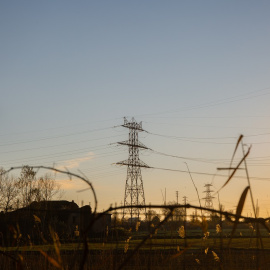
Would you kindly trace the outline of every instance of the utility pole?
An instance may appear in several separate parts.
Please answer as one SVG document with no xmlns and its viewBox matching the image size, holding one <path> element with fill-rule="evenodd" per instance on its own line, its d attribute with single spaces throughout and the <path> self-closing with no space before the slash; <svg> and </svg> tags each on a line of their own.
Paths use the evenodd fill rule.
<svg viewBox="0 0 270 270">
<path fill-rule="evenodd" d="M 164 205 L 166 205 L 166 187 L 165 190 L 165 195 L 164 197 L 162 189 L 161 188 L 161 192 L 163 200 Z"/>
<path fill-rule="evenodd" d="M 166 204 L 166 187 L 165 189 L 165 206 Z"/>
<path fill-rule="evenodd" d="M 176 191 L 176 201 L 178 205 L 178 191 Z"/>
<path fill-rule="evenodd" d="M 138 206 L 145 206 L 145 197 L 144 193 L 143 182 L 141 172 L 141 168 L 148 168 L 150 167 L 139 159 L 139 150 L 142 149 L 146 150 L 149 149 L 138 140 L 138 133 L 144 131 L 142 128 L 142 122 L 137 123 L 133 117 L 130 122 L 124 117 L 124 123 L 122 126 L 129 129 L 129 137 L 128 141 L 118 142 L 118 144 L 128 146 L 129 150 L 129 155 L 128 159 L 120 162 L 115 163 L 118 165 L 123 165 L 127 166 L 127 174 L 125 188 L 124 202 L 124 206 L 130 206 L 130 208 L 123 208 L 123 219 L 128 213 L 130 216 L 130 220 L 132 224 L 134 218 L 140 219 L 140 212 L 144 212 L 146 215 L 146 209 L 137 207 Z"/>
<path fill-rule="evenodd" d="M 186 205 L 187 203 L 187 197 L 185 196 L 183 196 L 183 204 Z M 185 208 L 185 220 L 186 218 L 187 211 L 185 206 Z"/>
</svg>

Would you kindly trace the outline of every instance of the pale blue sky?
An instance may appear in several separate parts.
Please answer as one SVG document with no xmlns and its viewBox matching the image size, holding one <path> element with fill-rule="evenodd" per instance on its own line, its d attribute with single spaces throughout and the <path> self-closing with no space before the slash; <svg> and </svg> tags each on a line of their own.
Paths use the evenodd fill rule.
<svg viewBox="0 0 270 270">
<path fill-rule="evenodd" d="M 21 164 L 67 166 L 75 172 L 79 169 L 85 173 L 96 187 L 99 198 L 100 209 L 106 208 L 110 203 L 121 203 L 124 194 L 125 170 L 110 164 L 127 158 L 127 149 L 108 144 L 127 139 L 127 129 L 114 127 L 122 124 L 124 116 L 135 117 L 148 132 L 163 135 L 181 137 L 177 139 L 141 133 L 141 141 L 154 150 L 183 157 L 211 159 L 216 164 L 162 156 L 148 152 L 142 153 L 141 158 L 151 166 L 185 170 L 184 161 L 188 162 L 191 170 L 214 174 L 218 166 L 226 166 L 226 162 L 231 156 L 236 138 L 242 133 L 246 136 L 245 141 L 253 144 L 250 163 L 250 175 L 270 179 L 270 126 L 269 122 L 270 70 L 270 5 L 269 1 L 114 1 L 66 1 L 1 1 L 0 6 L 0 89 L 1 93 L 0 110 L 1 136 L 0 148 L 1 154 L 0 163 L 5 169 Z M 160 189 L 167 187 L 168 200 L 175 200 L 175 191 L 179 190 L 179 197 L 188 196 L 190 202 L 196 203 L 196 194 L 188 175 L 151 170 L 143 171 L 146 202 L 161 203 L 162 199 Z M 227 208 L 231 209 L 237 204 L 239 196 L 247 183 L 243 180 L 239 180 L 227 187 L 220 196 Z M 270 182 L 254 180 L 254 191 L 265 214 L 269 203 L 268 193 Z M 213 180 L 211 176 L 193 175 L 202 194 L 204 184 Z M 66 199 L 91 201 L 86 194 L 67 191 Z M 226 179 L 216 177 L 213 182 L 216 190 Z M 68 186 L 77 190 L 75 186 Z"/>
</svg>

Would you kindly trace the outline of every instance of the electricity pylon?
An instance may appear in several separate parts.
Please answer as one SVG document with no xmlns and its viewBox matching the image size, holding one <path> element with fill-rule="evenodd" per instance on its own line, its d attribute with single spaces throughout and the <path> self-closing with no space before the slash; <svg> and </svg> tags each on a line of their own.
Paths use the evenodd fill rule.
<svg viewBox="0 0 270 270">
<path fill-rule="evenodd" d="M 212 184 L 206 184 L 204 185 L 205 189 L 204 193 L 206 193 L 206 195 L 203 199 L 205 200 L 205 207 L 211 209 L 213 208 L 213 203 L 212 199 L 216 198 L 212 196 L 211 193 L 212 192 L 214 191 L 212 189 L 211 191 Z"/>
<path fill-rule="evenodd" d="M 140 211 L 146 213 L 146 209 L 137 207 L 138 206 L 145 206 L 145 197 L 144 193 L 143 182 L 141 172 L 141 168 L 151 168 L 139 159 L 139 149 L 149 149 L 138 140 L 138 133 L 144 131 L 142 128 L 142 122 L 137 123 L 133 117 L 130 122 L 124 117 L 124 125 L 121 126 L 129 129 L 129 140 L 121 142 L 118 142 L 118 144 L 125 145 L 129 147 L 129 155 L 128 159 L 124 161 L 118 162 L 115 164 L 127 166 L 127 175 L 125 187 L 124 206 L 130 206 L 130 208 L 123 208 L 123 219 L 129 213 L 131 222 L 132 222 L 135 217 L 139 219 L 140 215 Z"/>
</svg>

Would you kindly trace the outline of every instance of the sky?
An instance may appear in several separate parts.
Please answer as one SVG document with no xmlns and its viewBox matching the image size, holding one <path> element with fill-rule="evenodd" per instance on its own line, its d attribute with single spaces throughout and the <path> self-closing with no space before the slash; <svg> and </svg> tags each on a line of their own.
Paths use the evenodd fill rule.
<svg viewBox="0 0 270 270">
<path fill-rule="evenodd" d="M 11 167 L 25 165 L 36 166 L 40 165 L 69 170 L 74 173 L 81 173 L 91 181 L 97 194 L 99 212 L 111 205 L 123 203 L 127 168 L 114 164 L 128 158 L 128 148 L 117 143 L 128 139 L 128 129 L 123 127 L 124 117 L 141 122 L 145 132 L 139 132 L 139 139 L 149 150 L 140 151 L 140 158 L 152 168 L 142 170 L 146 204 L 162 204 L 165 191 L 167 203 L 176 201 L 176 191 L 179 191 L 179 204 L 186 195 L 189 203 L 198 205 L 197 194 L 187 170 L 187 164 L 202 199 L 205 195 L 205 184 L 212 183 L 214 207 L 218 207 L 218 189 L 220 203 L 228 210 L 234 210 L 243 191 L 248 184 L 245 170 L 238 171 L 233 179 L 221 190 L 229 171 L 216 171 L 221 167 L 228 167 L 238 138 L 243 133 L 244 152 L 251 146 L 247 166 L 255 202 L 259 207 L 261 216 L 268 216 L 270 181 L 270 79 L 270 32 L 269 1 L 151 1 L 17 1 L 0 2 L 0 94 L 0 139 L 0 166 L 7 170 Z M 57 174 L 56 178 L 65 190 L 64 199 L 73 200 L 79 204 L 94 204 L 93 196 L 82 181 Z M 243 154 L 241 146 L 234 157 L 234 167 L 241 159 Z M 243 214 L 253 215 L 249 196 Z"/>
</svg>

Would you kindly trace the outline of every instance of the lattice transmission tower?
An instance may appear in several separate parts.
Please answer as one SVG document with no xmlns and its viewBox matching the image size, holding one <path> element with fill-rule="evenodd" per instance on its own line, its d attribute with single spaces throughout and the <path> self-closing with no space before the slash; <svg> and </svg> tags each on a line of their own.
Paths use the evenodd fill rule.
<svg viewBox="0 0 270 270">
<path fill-rule="evenodd" d="M 211 191 L 212 184 L 206 184 L 204 185 L 205 189 L 204 193 L 206 193 L 206 195 L 203 199 L 205 200 L 205 207 L 211 209 L 213 208 L 213 203 L 212 199 L 216 198 L 212 196 L 211 193 L 212 192 L 214 191 L 212 189 Z"/>
<path fill-rule="evenodd" d="M 119 144 L 128 146 L 129 150 L 129 155 L 128 159 L 115 164 L 127 166 L 127 175 L 125 187 L 124 206 L 130 206 L 130 208 L 124 208 L 123 213 L 123 219 L 126 215 L 130 215 L 131 223 L 135 217 L 139 219 L 141 212 L 146 213 L 146 209 L 135 207 L 138 206 L 145 206 L 145 199 L 141 169 L 142 167 L 147 168 L 151 168 L 146 164 L 140 160 L 139 155 L 139 149 L 149 149 L 138 140 L 138 133 L 144 131 L 142 128 L 142 122 L 137 123 L 133 117 L 130 122 L 124 117 L 124 123 L 122 126 L 129 129 L 129 138 L 127 141 L 119 142 L 117 143 Z"/>
</svg>

